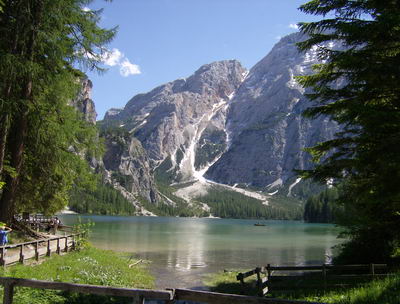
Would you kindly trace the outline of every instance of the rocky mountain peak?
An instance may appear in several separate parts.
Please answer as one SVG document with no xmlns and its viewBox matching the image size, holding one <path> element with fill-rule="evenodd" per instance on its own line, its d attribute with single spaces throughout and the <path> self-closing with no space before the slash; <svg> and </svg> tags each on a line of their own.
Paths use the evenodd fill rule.
<svg viewBox="0 0 400 304">
<path fill-rule="evenodd" d="M 218 141 L 221 142 L 221 136 L 226 137 L 224 130 L 225 126 L 225 113 L 233 93 L 242 82 L 247 72 L 237 60 L 227 60 L 204 65 L 197 70 L 194 74 L 185 79 L 181 79 L 162 85 L 147 93 L 137 95 L 130 100 L 122 111 L 110 117 L 106 117 L 105 124 L 117 121 L 118 124 L 128 130 L 131 136 L 138 138 L 147 152 L 155 167 L 167 158 L 171 159 L 173 165 L 182 178 L 188 178 L 193 175 L 195 159 L 196 142 L 200 139 L 205 130 L 212 135 L 218 130 L 219 134 Z"/>
<path fill-rule="evenodd" d="M 258 187 L 266 187 L 271 190 L 288 183 L 294 183 L 296 179 L 295 169 L 305 169 L 310 167 L 311 163 L 309 154 L 304 152 L 304 148 L 312 146 L 321 141 L 332 138 L 338 129 L 336 124 L 324 117 L 311 120 L 302 116 L 303 111 L 312 105 L 304 94 L 304 90 L 294 77 L 312 73 L 312 65 L 320 62 L 316 50 L 312 49 L 304 53 L 299 52 L 296 44 L 306 38 L 302 33 L 296 33 L 285 37 L 273 47 L 270 53 L 266 56 L 250 70 L 249 75 L 237 91 L 231 103 L 227 117 L 227 127 L 231 140 L 230 147 L 214 165 L 206 172 L 206 177 L 225 184 L 248 184 Z"/>
<path fill-rule="evenodd" d="M 202 95 L 206 94 L 211 90 L 216 93 L 219 97 L 223 98 L 233 92 L 243 80 L 243 76 L 246 71 L 237 60 L 227 60 L 215 62 L 201 66 L 194 74 L 187 79 L 185 89 L 194 93 L 202 94 Z"/>
<path fill-rule="evenodd" d="M 91 98 L 91 94 L 93 85 L 90 79 L 86 78 L 82 78 L 80 81 L 81 88 L 78 93 L 77 97 L 73 100 L 72 100 L 70 104 L 83 114 L 84 119 L 90 123 L 95 124 L 97 115 L 94 102 Z"/>
</svg>

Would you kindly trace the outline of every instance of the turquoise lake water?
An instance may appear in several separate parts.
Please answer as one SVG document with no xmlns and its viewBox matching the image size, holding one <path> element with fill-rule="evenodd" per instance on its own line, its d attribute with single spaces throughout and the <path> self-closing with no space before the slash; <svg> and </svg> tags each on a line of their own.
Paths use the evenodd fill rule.
<svg viewBox="0 0 400 304">
<path fill-rule="evenodd" d="M 261 221 L 267 226 L 255 226 L 256 220 L 193 218 L 155 217 L 90 216 L 80 216 L 83 222 L 90 220 L 96 223 L 92 230 L 91 241 L 96 247 L 124 252 L 129 256 L 152 261 L 149 265 L 151 271 L 157 278 L 156 285 L 160 288 L 202 288 L 204 276 L 217 271 L 237 269 L 249 270 L 258 266 L 264 266 L 268 264 L 279 265 L 296 265 L 329 263 L 333 254 L 332 247 L 340 243 L 336 237 L 339 231 L 334 225 L 322 224 L 311 224 L 295 221 Z M 77 221 L 78 215 L 62 215 L 62 222 L 70 226 Z"/>
</svg>

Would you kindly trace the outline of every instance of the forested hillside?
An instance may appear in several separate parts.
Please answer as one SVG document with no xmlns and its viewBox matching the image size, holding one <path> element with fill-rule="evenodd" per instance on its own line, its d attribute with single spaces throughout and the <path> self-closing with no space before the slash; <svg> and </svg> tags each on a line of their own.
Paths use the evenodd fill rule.
<svg viewBox="0 0 400 304">
<path fill-rule="evenodd" d="M 338 215 L 338 213 L 341 209 L 338 204 L 337 200 L 339 196 L 337 188 L 329 188 L 317 195 L 314 195 L 307 199 L 304 209 L 304 221 L 312 223 L 334 223 Z"/>
</svg>

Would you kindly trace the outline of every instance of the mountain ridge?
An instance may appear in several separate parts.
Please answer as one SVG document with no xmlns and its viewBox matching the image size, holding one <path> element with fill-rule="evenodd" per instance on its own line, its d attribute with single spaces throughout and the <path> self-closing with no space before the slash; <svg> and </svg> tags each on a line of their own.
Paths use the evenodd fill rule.
<svg viewBox="0 0 400 304">
<path fill-rule="evenodd" d="M 117 153 L 111 142 L 107 142 L 106 161 L 114 162 L 113 167 L 108 166 L 108 170 L 127 176 L 136 176 L 135 187 L 128 187 L 129 192 L 139 194 L 153 204 L 172 205 L 156 187 L 160 180 L 165 185 L 175 187 L 171 193 L 183 199 L 190 207 L 193 202 L 202 204 L 199 198 L 216 185 L 251 196 L 258 196 L 261 205 L 268 206 L 270 198 L 278 192 L 286 196 L 296 196 L 296 190 L 303 182 L 293 173 L 293 168 L 306 169 L 312 166 L 310 156 L 304 152 L 304 148 L 323 140 L 331 139 L 340 127 L 323 116 L 312 121 L 303 117 L 302 112 L 311 104 L 305 96 L 305 92 L 294 77 L 311 73 L 312 65 L 321 62 L 314 49 L 300 54 L 295 44 L 305 38 L 303 34 L 295 33 L 281 39 L 267 55 L 248 71 L 236 60 L 219 61 L 201 66 L 192 76 L 163 84 L 148 92 L 134 96 L 123 109 L 110 109 L 101 123 L 102 130 L 118 130 L 125 134 L 125 142 L 135 142 L 137 155 L 128 154 L 128 145 Z M 145 177 L 149 179 L 147 190 L 143 192 L 140 185 L 140 178 L 135 171 L 146 172 Z M 189 186 L 173 186 L 190 182 Z M 143 160 L 139 164 L 135 158 Z M 254 190 L 263 191 L 257 194 Z"/>
</svg>

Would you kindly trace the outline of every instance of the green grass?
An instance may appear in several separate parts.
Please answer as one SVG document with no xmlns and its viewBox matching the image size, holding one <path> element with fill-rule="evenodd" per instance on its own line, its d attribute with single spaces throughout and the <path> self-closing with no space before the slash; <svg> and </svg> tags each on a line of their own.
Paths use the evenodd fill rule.
<svg viewBox="0 0 400 304">
<path fill-rule="evenodd" d="M 243 287 L 236 278 L 237 274 L 241 271 L 222 271 L 217 273 L 208 275 L 204 278 L 203 283 L 211 290 L 209 291 L 217 292 L 233 294 L 241 294 L 246 295 L 253 296 L 257 295 L 256 283 L 255 276 L 248 278 L 245 283 Z"/>
<path fill-rule="evenodd" d="M 286 299 L 301 300 L 316 302 L 340 304 L 400 304 L 400 272 L 393 275 L 381 280 L 376 280 L 351 288 L 343 288 L 324 292 L 323 287 L 317 289 L 304 291 L 300 288 L 284 292 L 273 292 L 267 296 Z M 204 284 L 210 288 L 210 290 L 217 292 L 238 294 L 257 295 L 257 290 L 255 287 L 255 279 L 249 278 L 246 281 L 245 292 L 243 292 L 243 288 L 236 278 L 238 271 L 232 272 L 221 272 L 210 275 L 204 280 Z"/>
<path fill-rule="evenodd" d="M 325 294 L 309 294 L 300 298 L 305 300 L 339 304 L 396 304 L 400 303 L 400 272 L 395 275 L 382 280 L 376 280 L 368 283 L 362 286 L 356 287 L 346 290 L 336 291 L 332 291 Z"/>
<path fill-rule="evenodd" d="M 79 251 L 75 251 L 63 256 L 55 255 L 40 264 L 32 266 L 17 265 L 5 268 L 0 270 L 0 276 L 4 276 L 33 279 L 84 284 L 100 285 L 118 287 L 143 288 L 149 289 L 154 287 L 154 280 L 142 263 L 129 269 L 129 265 L 135 261 L 129 260 L 116 252 L 101 250 L 90 246 Z M 132 299 L 109 297 L 104 297 L 55 291 L 26 288 L 17 288 L 14 298 L 14 303 L 23 304 L 37 304 L 96 303 L 131 303 Z"/>
</svg>

